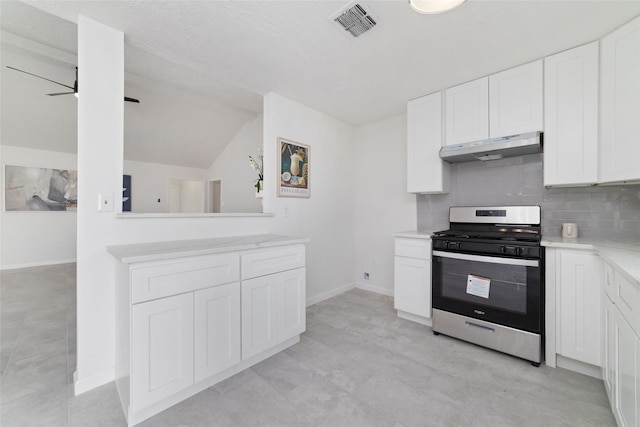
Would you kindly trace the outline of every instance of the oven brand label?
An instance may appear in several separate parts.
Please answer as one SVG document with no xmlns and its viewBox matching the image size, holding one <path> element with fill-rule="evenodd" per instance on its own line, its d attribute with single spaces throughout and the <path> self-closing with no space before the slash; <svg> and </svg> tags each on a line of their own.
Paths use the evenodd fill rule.
<svg viewBox="0 0 640 427">
<path fill-rule="evenodd" d="M 491 280 L 488 278 L 472 275 L 468 275 L 466 293 L 487 299 L 489 299 L 490 285 Z"/>
</svg>

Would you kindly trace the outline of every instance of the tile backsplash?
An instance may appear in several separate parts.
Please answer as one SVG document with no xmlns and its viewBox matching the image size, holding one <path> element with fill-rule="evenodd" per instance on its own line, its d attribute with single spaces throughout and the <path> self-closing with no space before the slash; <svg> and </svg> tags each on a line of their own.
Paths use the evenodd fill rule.
<svg viewBox="0 0 640 427">
<path fill-rule="evenodd" d="M 577 223 L 581 237 L 594 237 L 636 241 L 640 240 L 640 185 L 625 185 L 545 189 L 543 183 L 542 154 L 538 154 L 485 162 L 471 162 L 452 164 L 450 190 L 449 194 L 437 195 L 421 195 L 417 197 L 418 230 L 434 231 L 448 228 L 448 210 L 450 206 L 533 205 L 540 205 L 542 209 L 542 225 L 543 235 L 559 236 L 561 224 L 565 222 Z"/>
</svg>

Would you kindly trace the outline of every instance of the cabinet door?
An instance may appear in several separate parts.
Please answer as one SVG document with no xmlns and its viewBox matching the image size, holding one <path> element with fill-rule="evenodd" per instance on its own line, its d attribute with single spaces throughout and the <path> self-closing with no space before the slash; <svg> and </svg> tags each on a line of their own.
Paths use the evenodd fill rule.
<svg viewBox="0 0 640 427">
<path fill-rule="evenodd" d="M 174 394 L 194 383 L 193 347 L 193 293 L 189 293 L 138 304 L 132 306 L 132 329 L 131 344 L 132 364 L 131 368 L 132 382 L 132 411 L 137 411 Z"/>
<path fill-rule="evenodd" d="M 439 152 L 442 146 L 442 96 L 439 92 L 427 96 L 412 100 L 407 103 L 407 191 L 411 193 L 442 193 L 448 191 L 448 183 L 449 165 L 440 159 Z"/>
<path fill-rule="evenodd" d="M 277 278 L 275 274 L 244 280 L 241 285 L 242 329 L 242 360 L 247 359 L 278 344 L 277 330 L 278 326 L 278 304 L 277 300 L 278 294 Z"/>
<path fill-rule="evenodd" d="M 495 74 L 489 77 L 489 137 L 494 138 L 514 135 L 524 133 L 543 130 L 543 89 L 542 60 L 530 63 Z"/>
<path fill-rule="evenodd" d="M 544 111 L 545 122 L 544 145 L 544 186 L 554 186 L 592 184 L 598 182 L 598 42 L 586 45 L 548 57 L 544 61 L 545 68 Z"/>
<path fill-rule="evenodd" d="M 637 162 L 640 157 L 640 146 L 637 142 L 640 131 L 640 62 L 640 17 L 603 38 L 601 42 L 601 119 L 600 160 L 600 181 L 607 182 L 640 179 L 640 169 Z"/>
<path fill-rule="evenodd" d="M 615 307 L 613 303 L 604 292 L 601 296 L 603 301 L 602 320 L 603 320 L 602 329 L 602 360 L 603 364 L 602 369 L 603 379 L 608 398 L 612 408 L 615 407 L 614 402 L 614 394 L 615 360 L 614 321 L 614 313 Z"/>
<path fill-rule="evenodd" d="M 278 326 L 278 341 L 281 342 L 298 335 L 305 331 L 306 325 L 306 284 L 305 269 L 301 268 L 276 274 L 280 294 L 279 299 L 281 306 L 278 310 L 280 316 L 280 320 Z"/>
<path fill-rule="evenodd" d="M 558 290 L 558 308 L 557 352 L 564 356 L 597 366 L 601 366 L 600 332 L 601 328 L 601 300 L 602 266 L 600 257 L 591 253 L 567 250 L 557 250 L 558 277 L 556 281 L 559 285 Z"/>
<path fill-rule="evenodd" d="M 446 90 L 446 113 L 445 117 L 446 129 L 446 145 L 451 145 L 475 141 L 488 139 L 489 135 L 489 109 L 488 78 L 484 77 Z"/>
<path fill-rule="evenodd" d="M 630 326 L 621 314 L 616 309 L 614 318 L 616 323 L 614 327 L 616 351 L 615 350 L 616 361 L 615 400 L 614 413 L 620 426 L 627 427 L 636 427 L 640 421 L 638 417 L 638 392 L 636 388 L 638 381 L 638 340 Z"/>
<path fill-rule="evenodd" d="M 394 308 L 409 313 L 428 318 L 431 318 L 431 259 L 423 259 L 400 257 L 396 256 L 394 266 Z"/>
<path fill-rule="evenodd" d="M 218 286 L 195 292 L 194 297 L 194 338 L 195 382 L 200 381 L 239 363 L 241 359 L 240 302 L 240 282 Z"/>
</svg>

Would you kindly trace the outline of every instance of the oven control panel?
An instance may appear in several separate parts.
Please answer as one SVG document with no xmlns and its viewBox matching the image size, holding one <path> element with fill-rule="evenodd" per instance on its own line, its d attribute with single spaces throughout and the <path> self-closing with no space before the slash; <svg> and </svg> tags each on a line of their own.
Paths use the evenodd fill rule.
<svg viewBox="0 0 640 427">
<path fill-rule="evenodd" d="M 434 237 L 432 243 L 434 250 L 443 250 L 451 252 L 457 252 L 477 254 L 496 255 L 504 257 L 536 259 L 540 259 L 541 255 L 541 248 L 539 244 L 528 244 L 525 242 L 510 243 L 469 239 L 457 239 Z"/>
</svg>

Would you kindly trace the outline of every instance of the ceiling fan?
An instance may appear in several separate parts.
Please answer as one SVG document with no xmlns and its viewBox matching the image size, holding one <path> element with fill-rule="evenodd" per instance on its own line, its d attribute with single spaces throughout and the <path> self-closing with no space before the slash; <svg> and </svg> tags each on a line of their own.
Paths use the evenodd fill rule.
<svg viewBox="0 0 640 427">
<path fill-rule="evenodd" d="M 74 94 L 78 97 L 78 67 L 76 67 L 76 78 L 73 86 L 66 85 L 44 77 L 10 66 L 7 66 L 7 68 L 27 74 L 62 86 L 72 90 L 72 92 L 50 93 L 46 95 L 51 96 L 57 96 L 61 95 Z M 128 97 L 124 97 L 124 101 L 136 103 L 141 103 L 138 99 Z"/>
</svg>

